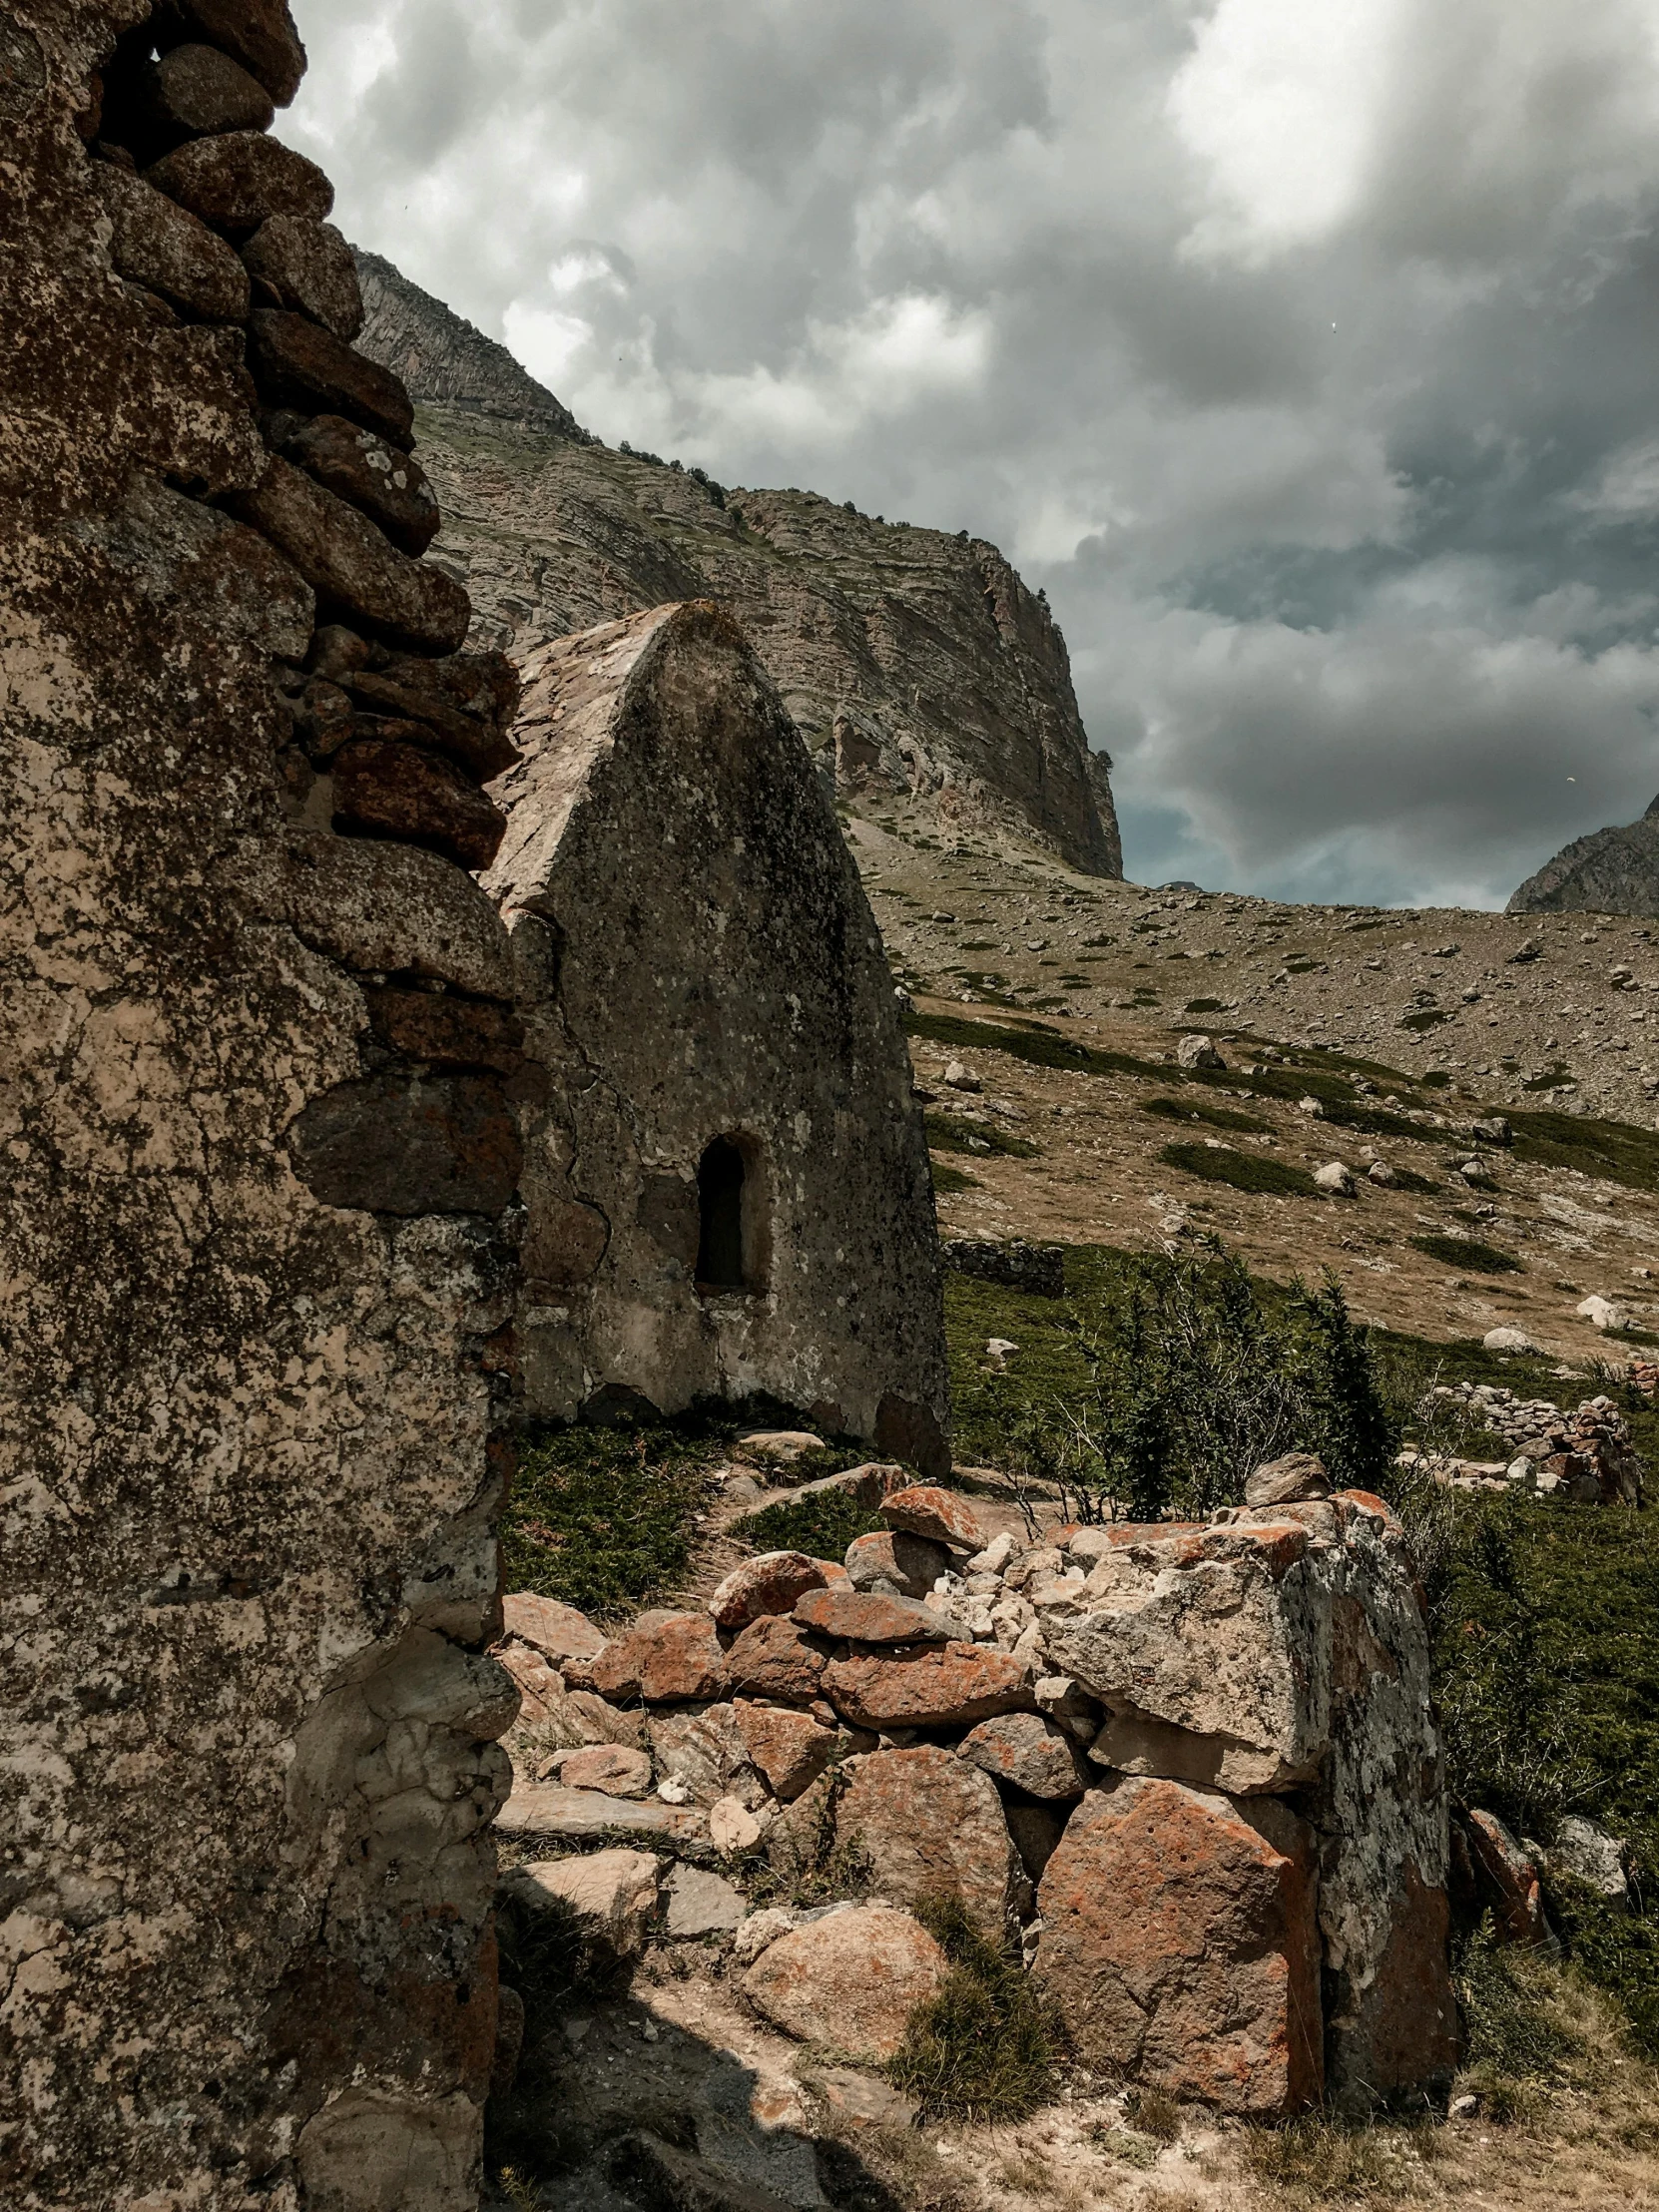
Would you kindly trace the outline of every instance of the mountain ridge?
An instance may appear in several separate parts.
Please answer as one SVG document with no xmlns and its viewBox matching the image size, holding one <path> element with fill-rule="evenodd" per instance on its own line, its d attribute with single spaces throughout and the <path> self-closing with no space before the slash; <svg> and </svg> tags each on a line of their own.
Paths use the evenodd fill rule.
<svg viewBox="0 0 1659 2212">
<path fill-rule="evenodd" d="M 356 250 L 366 313 L 359 349 L 402 377 L 417 405 L 420 454 L 446 518 L 432 554 L 472 595 L 475 642 L 516 652 L 673 599 L 712 597 L 730 604 L 746 626 L 824 776 L 847 814 L 900 825 L 913 833 L 1034 850 L 1089 875 L 1121 877 L 1122 858 L 1107 757 L 1090 749 L 1074 696 L 1065 642 L 1046 605 L 988 540 L 876 519 L 808 491 L 725 488 L 701 470 L 601 442 L 502 348 L 376 256 Z"/>
</svg>

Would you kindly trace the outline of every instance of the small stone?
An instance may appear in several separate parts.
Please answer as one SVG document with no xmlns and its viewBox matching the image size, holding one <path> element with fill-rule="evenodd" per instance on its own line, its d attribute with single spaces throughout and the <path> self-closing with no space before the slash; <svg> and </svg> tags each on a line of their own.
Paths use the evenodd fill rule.
<svg viewBox="0 0 1659 2212">
<path fill-rule="evenodd" d="M 718 1799 L 709 1812 L 709 1834 L 715 1848 L 726 1857 L 749 1849 L 758 1843 L 764 1831 L 763 1824 L 739 1798 L 729 1796 Z"/>
<path fill-rule="evenodd" d="M 900 2047 L 911 2010 L 939 1992 L 949 1968 L 940 1946 L 909 1915 L 878 1905 L 835 1914 L 787 1933 L 768 1945 L 743 1977 L 744 1994 L 767 2019 L 799 2040 L 831 2045 L 864 2062 L 881 2063 Z"/>
<path fill-rule="evenodd" d="M 1534 1354 L 1539 1350 L 1533 1340 L 1522 1330 L 1506 1326 L 1500 1326 L 1488 1331 L 1482 1339 L 1483 1349 L 1492 1352 L 1522 1354 Z"/>
<path fill-rule="evenodd" d="M 643 1945 L 647 1924 L 657 1905 L 661 1861 L 653 1855 L 630 1850 L 610 1850 L 576 1857 L 527 1863 L 508 1877 L 504 1887 L 531 1907 L 562 1905 L 576 1914 L 585 1936 L 616 1958 L 636 1956 Z"/>
<path fill-rule="evenodd" d="M 651 1789 L 652 1761 L 646 1753 L 619 1745 L 605 1744 L 570 1751 L 561 1756 L 557 1780 L 566 1788 L 600 1791 L 624 1799 L 644 1799 Z"/>
<path fill-rule="evenodd" d="M 1368 1180 L 1373 1183 L 1382 1187 L 1392 1187 L 1398 1184 L 1399 1178 L 1395 1170 L 1384 1160 L 1378 1160 L 1373 1163 L 1367 1172 Z"/>
<path fill-rule="evenodd" d="M 873 1729 L 966 1726 L 1027 1704 L 1027 1668 L 1009 1653 L 957 1640 L 941 1646 L 888 1654 L 865 1652 L 830 1663 L 825 1675 L 825 1692 L 842 1720 Z"/>
<path fill-rule="evenodd" d="M 973 1076 L 963 1063 L 952 1059 L 946 1066 L 942 1080 L 947 1086 L 965 1093 L 976 1094 L 982 1092 L 982 1085 L 979 1079 Z"/>
<path fill-rule="evenodd" d="M 833 1640 L 872 1644 L 907 1644 L 950 1639 L 951 1625 L 915 1600 L 853 1589 L 849 1582 L 845 1587 L 807 1590 L 794 1607 L 794 1617 L 804 1628 Z"/>
<path fill-rule="evenodd" d="M 985 1357 L 998 1372 L 1004 1370 L 1009 1357 L 1018 1353 L 1020 1348 L 1016 1342 L 992 1336 L 985 1344 Z"/>
<path fill-rule="evenodd" d="M 1186 1068 L 1221 1069 L 1227 1064 L 1209 1034 L 1187 1034 L 1180 1039 L 1177 1048 L 1178 1064 Z"/>
<path fill-rule="evenodd" d="M 903 1596 L 920 1599 L 930 1593 L 939 1577 L 949 1570 L 950 1554 L 943 1546 L 902 1532 L 882 1532 L 854 1538 L 846 1550 L 845 1570 L 852 1587 L 861 1591 L 882 1582 Z"/>
<path fill-rule="evenodd" d="M 258 308 L 251 314 L 249 361 L 261 397 L 272 406 L 344 416 L 383 437 L 402 450 L 410 443 L 414 410 L 401 380 L 302 314 L 283 309 Z"/>
<path fill-rule="evenodd" d="M 1450 2098 L 1447 2108 L 1448 2118 L 1452 2120 L 1472 2119 L 1478 2112 L 1479 2100 L 1476 2094 L 1465 2092 Z"/>
<path fill-rule="evenodd" d="M 1258 1508 L 1331 1497 L 1332 1487 L 1324 1462 L 1315 1454 L 1294 1452 L 1258 1466 L 1246 1481 L 1245 1500 L 1247 1507 Z"/>
<path fill-rule="evenodd" d="M 814 1645 L 807 1631 L 793 1619 L 770 1615 L 759 1618 L 743 1631 L 726 1655 L 726 1668 L 733 1693 L 797 1705 L 810 1705 L 821 1693 L 828 1656 Z"/>
<path fill-rule="evenodd" d="M 358 334 L 364 317 L 352 252 L 336 227 L 295 216 L 272 216 L 245 246 L 241 255 L 248 274 L 266 285 L 281 307 L 304 313 L 344 342 L 350 342 Z"/>
<path fill-rule="evenodd" d="M 965 1570 L 968 1574 L 981 1573 L 1000 1576 L 1017 1548 L 1013 1536 L 1004 1531 L 997 1536 L 980 1552 L 967 1559 Z"/>
<path fill-rule="evenodd" d="M 1319 1188 L 1336 1195 L 1354 1196 L 1355 1184 L 1353 1175 L 1346 1165 L 1338 1160 L 1323 1165 L 1314 1172 L 1314 1181 Z"/>
<path fill-rule="evenodd" d="M 439 569 L 397 553 L 372 522 L 280 457 L 274 455 L 258 489 L 236 495 L 237 512 L 281 551 L 324 603 L 344 609 L 366 628 L 395 642 L 447 654 L 463 643 L 471 613 L 467 594 Z"/>
<path fill-rule="evenodd" d="M 320 222 L 331 210 L 334 190 L 321 169 L 277 140 L 260 132 L 246 131 L 193 140 L 170 152 L 144 173 L 149 183 L 218 231 L 251 231 L 276 215 L 289 215 Z"/>
<path fill-rule="evenodd" d="M 112 224 L 111 261 L 118 274 L 151 289 L 178 307 L 207 321 L 242 322 L 249 312 L 250 291 L 247 275 L 230 246 L 197 217 L 139 177 L 106 163 L 97 163 L 88 172 Z"/>
<path fill-rule="evenodd" d="M 277 107 L 286 107 L 294 97 L 305 70 L 306 58 L 286 0 L 180 0 L 184 16 L 205 40 L 227 52 L 259 81 Z"/>
<path fill-rule="evenodd" d="M 932 1485 L 916 1485 L 888 1494 L 876 1509 L 889 1527 L 974 1553 L 984 1548 L 986 1533 L 964 1500 L 957 1494 Z"/>
<path fill-rule="evenodd" d="M 718 1586 L 708 1601 L 708 1610 L 721 1630 L 738 1631 L 762 1616 L 788 1614 L 806 1592 L 825 1587 L 827 1578 L 812 1556 L 792 1549 L 763 1553 L 741 1563 Z"/>
<path fill-rule="evenodd" d="M 854 2130 L 871 2126 L 886 2129 L 907 2129 L 914 2124 L 920 2107 L 878 2077 L 849 2067 L 830 2066 L 813 2070 L 806 2084 L 837 2117 L 840 2122 Z"/>
<path fill-rule="evenodd" d="M 970 1731 L 959 1747 L 959 1754 L 1000 1783 L 1009 1784 L 1040 1800 L 1067 1800 L 1081 1797 L 1089 1781 L 1068 1734 L 1041 1714 L 1013 1712 L 987 1720 Z"/>
<path fill-rule="evenodd" d="M 535 1648 L 556 1665 L 568 1658 L 593 1658 L 604 1648 L 607 1639 L 579 1610 L 531 1591 L 508 1595 L 502 1600 L 504 1632 Z"/>
<path fill-rule="evenodd" d="M 673 1869 L 666 1884 L 667 1901 L 666 1932 L 671 1938 L 687 1938 L 737 1931 L 749 1916 L 748 1904 L 741 1891 L 723 1877 L 711 1871 L 680 1864 Z"/>
<path fill-rule="evenodd" d="M 720 1697 L 726 1687 L 726 1664 L 709 1617 L 703 1613 L 670 1614 L 649 1627 L 642 1625 L 608 1645 L 591 1665 L 592 1686 L 605 1698 L 640 1697 L 650 1704 L 687 1702 Z"/>
<path fill-rule="evenodd" d="M 433 662 L 400 657 L 381 670 L 348 672 L 340 681 L 357 706 L 420 724 L 431 742 L 482 784 L 492 780 L 521 759 L 510 735 L 511 707 L 499 704 L 501 688 L 493 667 L 505 657 L 492 654 L 461 654 Z"/>
<path fill-rule="evenodd" d="M 334 819 L 337 826 L 419 843 L 475 871 L 488 867 L 505 833 L 506 821 L 500 810 L 445 758 L 416 744 L 359 739 L 341 748 L 332 761 Z M 419 735 L 418 725 L 386 726 Z"/>
<path fill-rule="evenodd" d="M 760 1705 L 746 1700 L 735 1703 L 736 1720 L 752 1760 L 779 1799 L 789 1803 L 801 1795 L 830 1763 L 840 1742 L 839 1731 L 790 1708 Z"/>
<path fill-rule="evenodd" d="M 771 1908 L 749 1914 L 741 1924 L 734 1938 L 731 1955 L 733 1962 L 740 1967 L 750 1964 L 772 1943 L 791 1932 L 797 1924 L 797 1917 L 787 1909 Z"/>
<path fill-rule="evenodd" d="M 1626 1867 L 1627 1845 L 1582 1816 L 1567 1815 L 1560 1819 L 1547 1859 L 1552 1873 L 1566 1875 L 1590 1887 L 1618 1912 L 1629 1910 L 1629 1886 Z"/>
</svg>

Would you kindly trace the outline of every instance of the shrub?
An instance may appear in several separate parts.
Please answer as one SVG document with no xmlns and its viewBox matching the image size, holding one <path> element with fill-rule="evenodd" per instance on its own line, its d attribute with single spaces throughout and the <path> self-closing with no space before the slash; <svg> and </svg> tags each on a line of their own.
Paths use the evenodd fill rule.
<svg viewBox="0 0 1659 2212">
<path fill-rule="evenodd" d="M 1161 1148 L 1159 1161 L 1196 1178 L 1252 1193 L 1317 1195 L 1317 1186 L 1308 1171 L 1273 1159 L 1208 1145 L 1172 1144 Z"/>
<path fill-rule="evenodd" d="M 1435 1235 L 1422 1235 L 1408 1239 L 1411 1245 L 1442 1264 L 1472 1272 L 1492 1275 L 1523 1272 L 1523 1264 L 1515 1256 L 1479 1241 Z"/>
<path fill-rule="evenodd" d="M 1256 1117 L 1213 1104 L 1201 1097 L 1182 1099 L 1156 1096 L 1138 1102 L 1140 1112 L 1163 1119 L 1198 1122 L 1208 1126 L 1244 1132 L 1267 1133 L 1272 1125 Z"/>
</svg>

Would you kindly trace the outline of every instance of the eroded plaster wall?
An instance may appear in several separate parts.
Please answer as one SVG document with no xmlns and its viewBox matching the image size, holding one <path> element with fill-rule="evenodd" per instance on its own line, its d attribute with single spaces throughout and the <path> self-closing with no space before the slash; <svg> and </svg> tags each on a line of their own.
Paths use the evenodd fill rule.
<svg viewBox="0 0 1659 2212">
<path fill-rule="evenodd" d="M 515 739 L 526 759 L 490 787 L 510 818 L 499 857 L 482 879 L 511 924 L 528 1048 L 550 1073 L 549 1103 L 526 1113 L 524 1369 L 531 1406 L 566 1415 L 600 1393 L 632 1390 L 671 1410 L 701 1395 L 765 1391 L 931 1469 L 945 1465 L 946 1389 L 937 1250 L 926 1148 L 890 975 L 864 892 L 806 749 L 736 620 L 710 602 L 689 602 L 602 626 L 529 655 Z M 746 1152 L 746 1283 L 699 1282 L 699 1162 L 719 1137 Z"/>
<path fill-rule="evenodd" d="M 506 931 L 462 863 L 492 852 L 501 822 L 478 786 L 500 767 L 515 683 L 502 663 L 460 654 L 466 598 L 418 553 L 429 534 L 400 388 L 353 352 L 355 279 L 327 217 L 327 181 L 265 134 L 303 63 L 281 0 L 185 0 L 151 16 L 138 0 L 28 0 L 0 9 L 0 702 L 4 1398 L 0 1408 L 0 2201 L 13 2208 L 445 2210 L 472 2202 L 495 2021 L 489 1822 L 509 1780 L 498 1744 L 517 1696 L 485 1649 L 499 1625 L 496 1531 L 511 1382 L 520 1062 Z"/>
</svg>

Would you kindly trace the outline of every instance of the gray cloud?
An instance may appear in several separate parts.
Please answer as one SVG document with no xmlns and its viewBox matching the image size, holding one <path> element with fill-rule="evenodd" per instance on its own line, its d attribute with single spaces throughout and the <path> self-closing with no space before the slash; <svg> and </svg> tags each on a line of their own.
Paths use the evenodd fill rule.
<svg viewBox="0 0 1659 2212">
<path fill-rule="evenodd" d="M 333 0 L 326 14 L 299 1 L 314 70 L 282 131 L 329 166 L 346 229 L 499 337 L 599 432 L 702 463 L 728 482 L 806 484 L 873 511 L 992 535 L 1050 596 L 1070 642 L 1090 733 L 1114 753 L 1130 869 L 1300 895 L 1493 902 L 1570 835 L 1639 813 L 1659 786 L 1655 213 L 1659 203 L 1659 28 L 1651 0 Z"/>
</svg>

